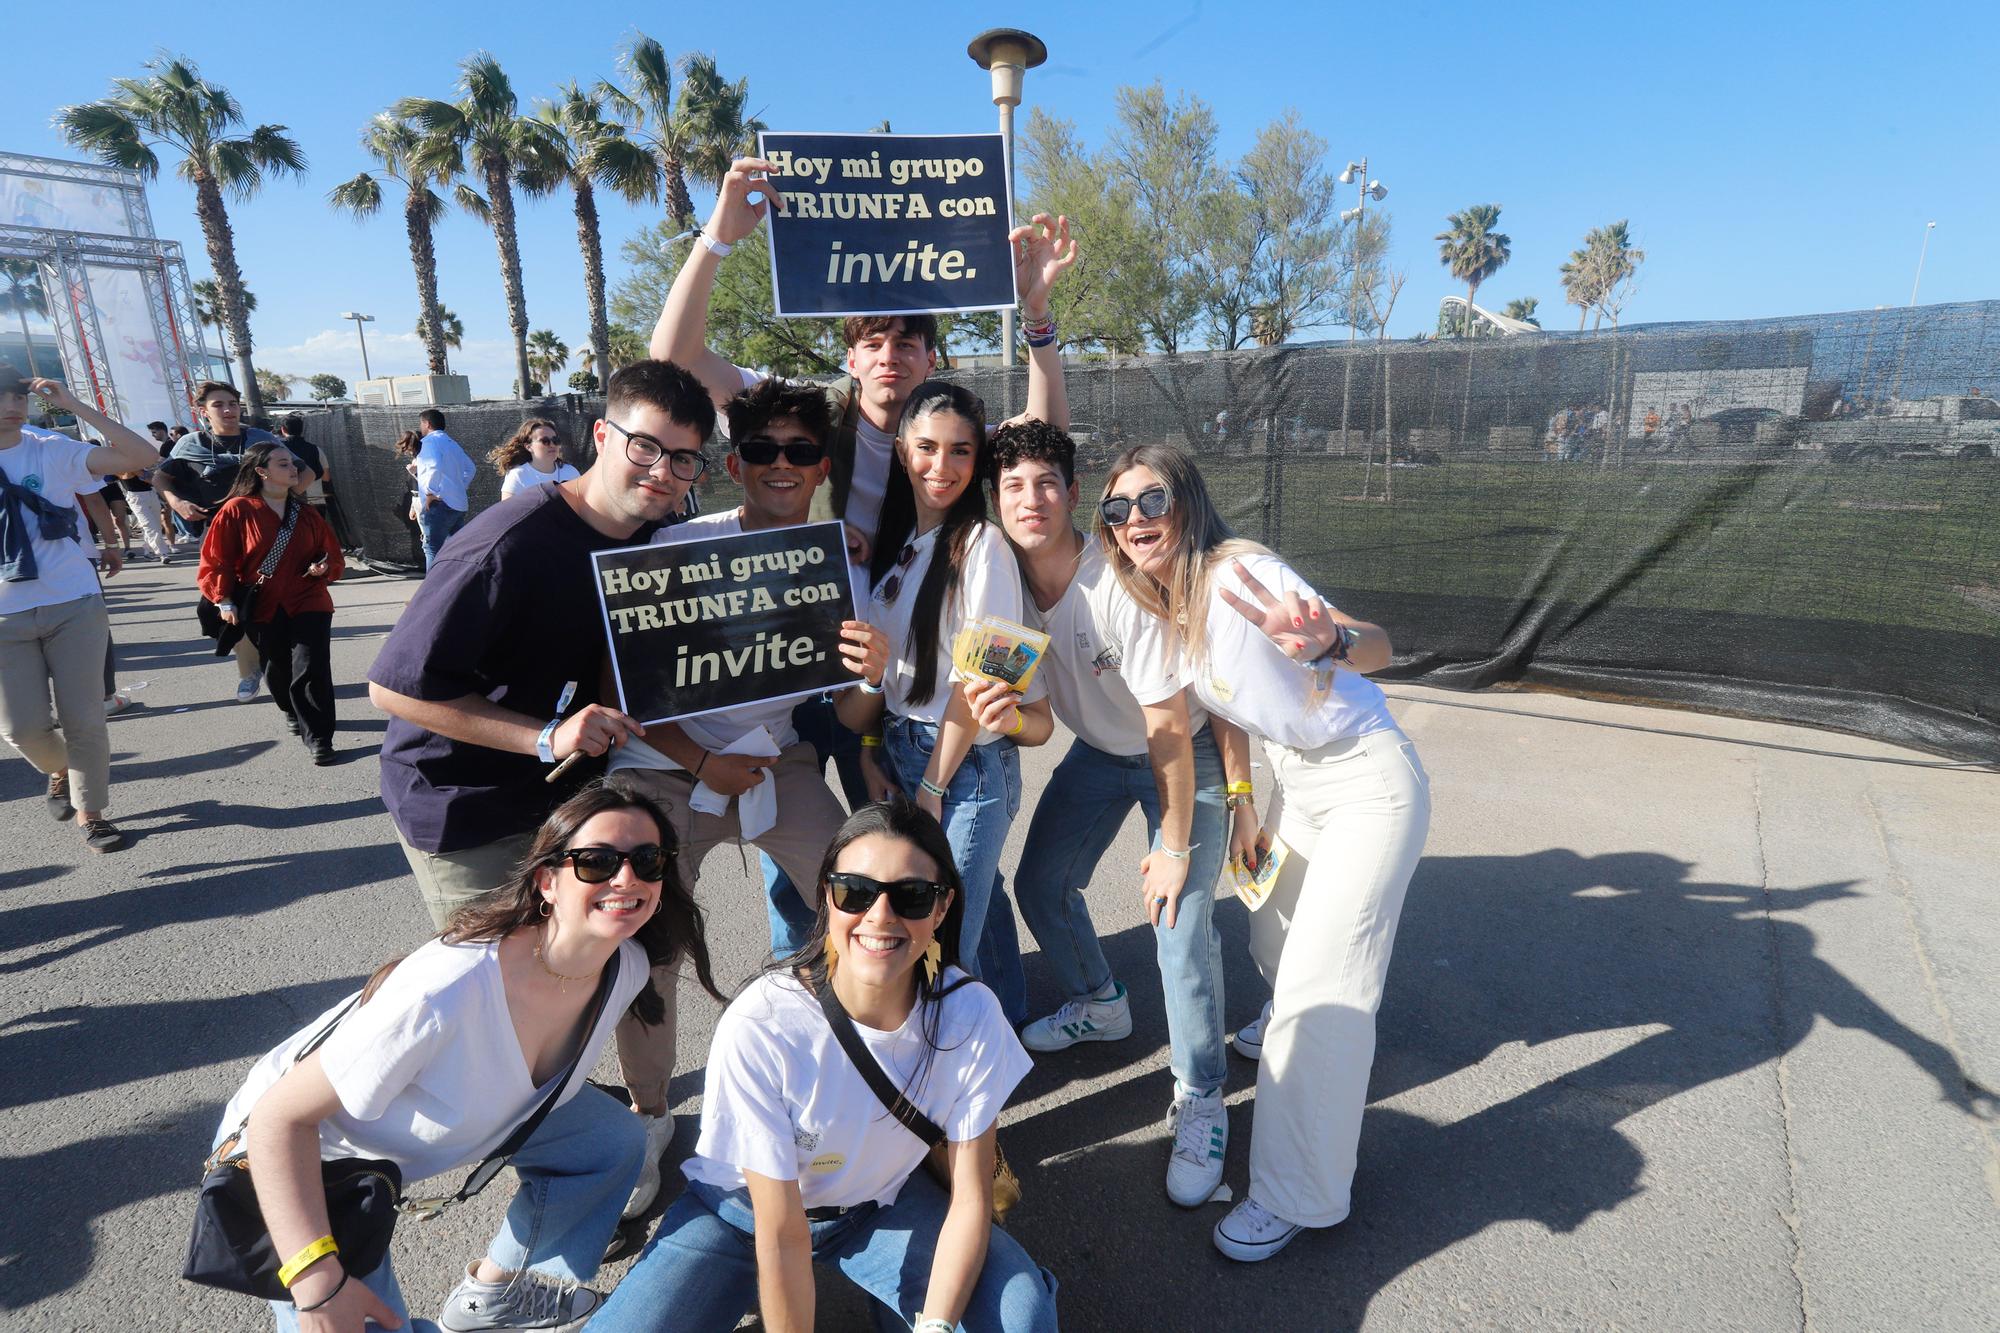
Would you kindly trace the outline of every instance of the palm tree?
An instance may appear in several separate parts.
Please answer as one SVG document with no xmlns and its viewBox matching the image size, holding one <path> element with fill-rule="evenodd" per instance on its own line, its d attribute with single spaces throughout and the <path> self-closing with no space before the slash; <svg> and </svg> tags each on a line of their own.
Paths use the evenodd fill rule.
<svg viewBox="0 0 2000 1333">
<path fill-rule="evenodd" d="M 553 384 L 554 379 L 570 358 L 570 348 L 551 330 L 537 330 L 527 339 L 529 350 L 528 363 L 533 373 L 546 384 Z"/>
<path fill-rule="evenodd" d="M 447 307 L 441 304 L 437 307 L 438 329 L 441 346 L 448 351 L 462 349 L 464 330 L 462 319 Z M 424 334 L 421 316 L 415 330 L 420 337 Z M 445 373 L 449 373 L 448 354 L 445 359 Z"/>
<path fill-rule="evenodd" d="M 381 174 L 404 185 L 403 215 L 421 303 L 417 332 L 425 344 L 429 373 L 440 376 L 449 370 L 439 317 L 434 229 L 448 205 L 437 192 L 448 180 L 427 164 L 420 166 L 417 161 L 422 135 L 411 123 L 386 112 L 377 115 L 363 131 L 359 139 L 363 150 L 381 164 Z M 352 213 L 358 219 L 376 214 L 383 205 L 382 181 L 370 171 L 363 171 L 329 192 L 330 206 Z"/>
<path fill-rule="evenodd" d="M 462 62 L 456 102 L 407 97 L 394 105 L 393 115 L 413 122 L 423 134 L 414 161 L 427 174 L 453 178 L 469 171 L 485 183 L 484 197 L 462 184 L 454 191 L 458 202 L 490 225 L 496 238 L 515 352 L 517 389 L 524 397 L 530 378 L 526 340 L 528 327 L 512 185 L 519 172 L 539 166 L 551 150 L 545 124 L 518 113 L 518 101 L 507 76 L 493 56 L 481 51 Z"/>
<path fill-rule="evenodd" d="M 1598 301 L 1601 313 L 1610 313 L 1615 332 L 1626 294 L 1619 289 L 1635 276 L 1638 265 L 1645 260 L 1645 253 L 1632 244 L 1628 221 L 1622 219 L 1586 233 L 1586 247 L 1592 253 L 1602 286 Z"/>
<path fill-rule="evenodd" d="M 1448 229 L 1434 238 L 1440 243 L 1440 262 L 1460 281 L 1466 283 L 1468 307 L 1475 301 L 1477 288 L 1511 258 L 1511 242 L 1509 237 L 1494 230 L 1499 220 L 1501 209 L 1498 204 L 1473 205 L 1447 217 Z M 1473 336 L 1475 327 L 1472 314 L 1468 308 L 1461 328 L 1464 336 Z"/>
<path fill-rule="evenodd" d="M 225 324 L 218 284 L 213 280 L 203 279 L 192 284 L 193 314 L 200 324 L 217 329 L 219 343 Z M 245 286 L 240 291 L 245 317 L 255 312 L 259 303 L 254 293 Z M 226 375 L 235 383 L 226 358 L 222 363 Z M 212 367 L 205 367 L 204 374 L 212 373 Z"/>
<path fill-rule="evenodd" d="M 1519 320 L 1539 328 L 1540 324 L 1536 314 L 1539 298 L 1531 297 L 1511 299 L 1502 312 L 1507 317 Z"/>
<path fill-rule="evenodd" d="M 585 92 L 573 81 L 559 88 L 559 101 L 539 105 L 535 116 L 549 129 L 550 149 L 545 161 L 521 173 L 521 184 L 530 194 L 545 195 L 567 184 L 572 192 L 580 250 L 583 257 L 590 325 L 587 370 L 594 364 L 609 364 L 608 321 L 600 224 L 595 199 L 595 188 L 601 184 L 632 202 L 657 197 L 662 168 L 650 151 L 626 137 L 622 125 L 604 118 L 604 94 L 600 91 Z"/>
<path fill-rule="evenodd" d="M 181 155 L 176 171 L 195 190 L 197 212 L 217 286 L 217 308 L 232 345 L 252 416 L 263 414 L 262 395 L 255 377 L 247 306 L 224 194 L 244 201 L 258 193 L 267 173 L 305 173 L 306 155 L 280 124 L 261 124 L 242 135 L 228 133 L 244 121 L 240 105 L 224 87 L 203 79 L 189 58 L 162 56 L 147 63 L 144 77 L 113 80 L 113 94 L 98 101 L 59 108 L 53 122 L 71 144 L 113 165 L 136 170 L 148 179 L 157 178 L 161 164 L 156 148 L 164 146 Z"/>
<path fill-rule="evenodd" d="M 657 40 L 636 32 L 618 60 L 630 90 L 602 82 L 598 88 L 613 113 L 629 126 L 632 139 L 652 152 L 658 160 L 670 220 L 683 229 L 696 224 L 688 180 L 718 185 L 733 158 L 751 145 L 762 122 L 746 117 L 747 79 L 725 84 L 711 55 L 691 55 L 683 61 L 683 81 L 676 95 L 673 63 Z"/>
<path fill-rule="evenodd" d="M 19 320 L 28 373 L 31 378 L 40 378 L 26 316 L 31 312 L 42 318 L 48 316 L 48 302 L 46 293 L 40 284 L 39 266 L 30 260 L 0 260 L 0 276 L 5 278 L 7 286 L 0 293 L 0 311 L 13 311 Z"/>
<path fill-rule="evenodd" d="M 621 368 L 647 358 L 650 354 L 647 336 L 628 325 L 615 323 L 610 326 L 608 335 L 609 371 L 614 373 Z M 609 374 L 603 377 L 608 386 Z"/>
</svg>

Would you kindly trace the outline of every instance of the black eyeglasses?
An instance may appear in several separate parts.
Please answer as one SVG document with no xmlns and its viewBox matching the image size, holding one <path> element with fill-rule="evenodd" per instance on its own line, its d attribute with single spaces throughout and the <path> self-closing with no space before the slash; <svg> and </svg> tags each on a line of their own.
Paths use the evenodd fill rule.
<svg viewBox="0 0 2000 1333">
<path fill-rule="evenodd" d="M 918 878 L 911 878 L 887 882 L 854 872 L 834 872 L 826 878 L 832 903 L 837 910 L 850 915 L 863 915 L 870 911 L 879 897 L 886 893 L 895 914 L 904 919 L 921 919 L 930 915 L 937 901 L 950 890 L 946 885 Z"/>
<path fill-rule="evenodd" d="M 605 424 L 625 436 L 625 455 L 635 466 L 650 469 L 664 457 L 669 460 L 670 471 L 678 479 L 691 482 L 700 478 L 710 464 L 705 454 L 697 450 L 668 450 L 652 437 L 632 432 L 606 417 Z"/>
<path fill-rule="evenodd" d="M 659 844 L 648 843 L 624 851 L 606 847 L 586 847 L 566 849 L 554 858 L 557 862 L 571 862 L 577 880 L 589 884 L 602 884 L 615 877 L 623 863 L 629 861 L 636 877 L 651 884 L 663 880 L 667 854 Z"/>
<path fill-rule="evenodd" d="M 780 441 L 761 436 L 743 441 L 736 446 L 736 452 L 745 463 L 756 466 L 768 466 L 776 461 L 780 453 L 795 467 L 806 468 L 818 465 L 826 456 L 825 446 L 817 442 L 802 440 Z"/>
<path fill-rule="evenodd" d="M 898 558 L 896 568 L 884 582 L 879 595 L 884 606 L 893 605 L 901 590 L 903 579 L 903 572 L 913 560 L 916 552 L 913 544 L 905 544 Z"/>
<path fill-rule="evenodd" d="M 1141 517 L 1148 519 L 1158 519 L 1170 510 L 1172 494 L 1162 485 L 1147 488 L 1134 497 L 1113 496 L 1103 499 L 1099 505 L 1099 513 L 1106 526 L 1114 527 L 1122 526 L 1128 521 L 1135 504 Z"/>
</svg>

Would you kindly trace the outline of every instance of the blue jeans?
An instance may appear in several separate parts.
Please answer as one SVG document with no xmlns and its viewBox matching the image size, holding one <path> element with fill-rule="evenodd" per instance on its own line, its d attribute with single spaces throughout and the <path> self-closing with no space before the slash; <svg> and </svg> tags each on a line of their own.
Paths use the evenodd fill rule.
<svg viewBox="0 0 2000 1333">
<path fill-rule="evenodd" d="M 593 1333 L 728 1333 L 756 1299 L 758 1283 L 753 1211 L 746 1192 L 693 1182 L 667 1212 L 656 1236 L 589 1325 Z M 877 1302 L 878 1325 L 907 1330 L 909 1316 L 923 1308 L 938 1234 L 950 1203 L 946 1192 L 920 1166 L 888 1208 L 865 1204 L 831 1220 L 810 1222 L 814 1263 L 830 1263 Z M 1056 1278 L 1038 1266 L 1007 1231 L 992 1228 L 981 1274 L 959 1323 L 969 1333 L 1052 1333 L 1057 1329 Z M 882 1317 L 887 1310 L 897 1314 L 893 1324 Z"/>
<path fill-rule="evenodd" d="M 823 767 L 829 758 L 834 761 L 849 812 L 868 803 L 867 790 L 859 768 L 860 736 L 838 723 L 830 694 L 807 699 L 793 709 L 792 723 L 800 739 L 813 745 Z M 773 955 L 782 958 L 797 952 L 809 938 L 816 918 L 804 903 L 810 892 L 803 899 L 785 874 L 769 856 L 760 852 L 760 862 L 766 896 L 767 914 Z"/>
<path fill-rule="evenodd" d="M 1026 1022 L 1026 987 L 1012 905 L 999 876 L 999 861 L 1012 820 L 1019 810 L 1021 787 L 1018 747 L 1005 740 L 973 747 L 954 774 L 941 805 L 943 825 L 966 893 L 959 945 L 959 963 L 994 990 L 1010 1023 Z M 884 756 L 896 785 L 912 798 L 918 792 L 937 740 L 937 724 L 892 716 L 884 725 Z"/>
<path fill-rule="evenodd" d="M 495 1265 L 510 1272 L 528 1268 L 560 1278 L 586 1282 L 594 1277 L 640 1172 L 646 1133 L 638 1117 L 617 1100 L 595 1087 L 586 1087 L 553 1111 L 510 1162 L 521 1183 L 486 1254 Z M 408 1309 L 387 1258 L 374 1272 L 360 1279 L 406 1322 Z M 293 1304 L 272 1302 L 276 1328 L 286 1333 L 299 1327 Z M 454 1190 L 463 1176 L 446 1176 Z M 434 1327 L 427 1321 L 416 1321 L 416 1328 Z"/>
<path fill-rule="evenodd" d="M 1015 883 L 1022 913 L 1066 998 L 1079 998 L 1099 992 L 1112 978 L 1082 893 L 1135 803 L 1144 811 L 1152 848 L 1160 847 L 1160 801 L 1150 757 L 1110 755 L 1078 740 L 1056 767 L 1032 817 Z M 1190 837 L 1193 850 L 1172 929 L 1163 920 L 1154 930 L 1167 1014 L 1173 1071 L 1184 1089 L 1207 1094 L 1225 1082 L 1224 995 L 1221 941 L 1215 921 L 1215 891 L 1228 843 L 1222 762 L 1211 731 L 1205 726 L 1193 739 L 1196 798 Z"/>
<path fill-rule="evenodd" d="M 468 513 L 450 507 L 440 501 L 429 505 L 420 510 L 419 525 L 427 570 L 433 564 L 446 540 L 464 524 Z"/>
</svg>

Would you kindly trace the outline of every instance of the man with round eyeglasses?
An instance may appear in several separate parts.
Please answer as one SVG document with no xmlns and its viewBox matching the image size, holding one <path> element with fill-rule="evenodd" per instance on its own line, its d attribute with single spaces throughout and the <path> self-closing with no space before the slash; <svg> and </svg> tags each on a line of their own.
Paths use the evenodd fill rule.
<svg viewBox="0 0 2000 1333">
<path fill-rule="evenodd" d="M 693 376 L 671 364 L 647 359 L 621 369 L 610 381 L 605 418 L 594 427 L 595 464 L 580 477 L 483 511 L 452 536 L 386 640 L 369 673 L 371 702 L 391 716 L 381 751 L 382 795 L 432 921 L 441 930 L 458 908 L 503 884 L 547 813 L 594 775 L 585 764 L 550 784 L 552 767 L 576 752 L 598 757 L 643 732 L 636 721 L 601 699 L 605 636 L 594 588 L 592 553 L 641 543 L 680 509 L 708 462 L 701 448 L 714 429 L 715 413 L 706 391 Z M 666 1022 L 647 1039 L 630 1019 L 619 1027 L 620 1051 L 636 1110 L 661 1116 L 668 1090 L 653 1048 L 665 1044 L 665 1071 L 672 1071 L 673 977 L 656 978 L 669 1006 Z"/>
</svg>

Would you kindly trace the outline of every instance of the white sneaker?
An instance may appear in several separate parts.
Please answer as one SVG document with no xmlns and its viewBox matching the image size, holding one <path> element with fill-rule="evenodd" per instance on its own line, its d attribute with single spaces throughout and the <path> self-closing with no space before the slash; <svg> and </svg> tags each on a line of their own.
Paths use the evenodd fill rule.
<svg viewBox="0 0 2000 1333">
<path fill-rule="evenodd" d="M 661 1159 L 674 1135 L 673 1117 L 670 1112 L 659 1116 L 641 1115 L 646 1128 L 645 1154 L 640 1175 L 622 1215 L 627 1220 L 642 1216 L 654 1202 L 662 1182 Z"/>
<path fill-rule="evenodd" d="M 480 1283 L 469 1271 L 449 1296 L 437 1323 L 450 1333 L 482 1333 L 489 1330 L 564 1328 L 585 1319 L 605 1302 L 601 1294 L 576 1282 L 529 1270 L 516 1274 L 502 1283 Z"/>
<path fill-rule="evenodd" d="M 1276 1254 L 1305 1228 L 1274 1215 L 1253 1197 L 1247 1197 L 1214 1227 L 1212 1239 L 1217 1249 L 1227 1257 L 1243 1262 L 1257 1262 Z"/>
<path fill-rule="evenodd" d="M 1221 1182 L 1228 1137 L 1227 1115 L 1220 1089 L 1205 1095 L 1178 1091 L 1168 1116 L 1175 1135 L 1167 1171 L 1166 1189 L 1171 1202 L 1189 1209 L 1207 1202 Z"/>
<path fill-rule="evenodd" d="M 240 680 L 235 693 L 237 703 L 250 703 L 255 699 L 258 693 L 262 672 Z"/>
<path fill-rule="evenodd" d="M 1089 998 L 1068 1000 L 1055 1014 L 1028 1024 L 1021 1032 L 1022 1043 L 1029 1050 L 1043 1053 L 1063 1050 L 1082 1041 L 1114 1041 L 1130 1036 L 1133 1025 L 1126 989 L 1122 983 L 1115 983 L 1114 995 L 1108 1001 Z"/>
<path fill-rule="evenodd" d="M 1272 1013 L 1272 1002 L 1267 1001 L 1257 1019 L 1240 1029 L 1231 1039 L 1231 1046 L 1240 1055 L 1252 1060 L 1261 1060 L 1265 1030 Z"/>
</svg>

